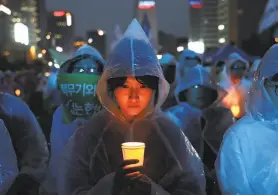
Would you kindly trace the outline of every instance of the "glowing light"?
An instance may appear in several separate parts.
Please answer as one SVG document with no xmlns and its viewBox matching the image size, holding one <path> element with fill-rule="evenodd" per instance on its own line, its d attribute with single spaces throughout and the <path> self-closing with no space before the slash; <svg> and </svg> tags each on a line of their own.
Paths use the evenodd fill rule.
<svg viewBox="0 0 278 195">
<path fill-rule="evenodd" d="M 225 38 L 221 38 L 217 41 L 219 41 L 219 43 L 225 43 L 226 41 L 226 39 Z"/>
<path fill-rule="evenodd" d="M 178 52 L 180 52 L 184 51 L 184 47 L 182 46 L 178 46 L 177 49 Z"/>
<path fill-rule="evenodd" d="M 61 52 L 63 52 L 63 48 L 58 46 L 56 47 L 56 51 Z"/>
<path fill-rule="evenodd" d="M 29 50 L 30 58 L 33 60 L 35 60 L 37 56 L 36 53 L 36 47 L 35 46 L 31 46 Z"/>
<path fill-rule="evenodd" d="M 91 39 L 90 37 L 88 40 L 88 43 L 92 43 L 93 41 L 92 37 Z"/>
<path fill-rule="evenodd" d="M 153 0 L 140 0 L 138 6 L 139 9 L 151 9 L 155 8 L 155 1 Z"/>
<path fill-rule="evenodd" d="M 42 50 L 42 54 L 46 54 L 47 51 L 44 49 Z"/>
<path fill-rule="evenodd" d="M 50 68 L 53 64 L 53 62 L 49 61 L 48 64 L 48 65 Z"/>
<path fill-rule="evenodd" d="M 189 41 L 188 44 L 188 49 L 193 51 L 199 54 L 203 54 L 205 50 L 205 46 L 203 41 L 201 40 L 199 41 Z"/>
<path fill-rule="evenodd" d="M 50 72 L 45 72 L 44 75 L 45 77 L 49 77 L 50 76 Z"/>
<path fill-rule="evenodd" d="M 234 117 L 239 118 L 240 116 L 240 106 L 236 105 L 231 106 L 231 109 L 230 109 Z"/>
<path fill-rule="evenodd" d="M 223 25 L 219 25 L 218 28 L 219 31 L 221 31 L 225 29 L 225 26 Z"/>
<path fill-rule="evenodd" d="M 56 63 L 54 65 L 55 68 L 59 69 L 60 67 L 60 65 Z"/>
<path fill-rule="evenodd" d="M 67 26 L 71 26 L 72 24 L 72 17 L 70 13 L 68 11 L 66 14 L 66 20 Z"/>
<path fill-rule="evenodd" d="M 103 36 L 104 35 L 104 31 L 102 30 L 98 30 L 98 34 L 99 36 Z"/>
<path fill-rule="evenodd" d="M 14 92 L 16 96 L 20 96 L 21 94 L 21 90 L 20 89 L 16 89 Z"/>
<path fill-rule="evenodd" d="M 158 60 L 161 60 L 162 59 L 162 55 L 160 54 L 158 54 L 157 57 Z"/>
<path fill-rule="evenodd" d="M 144 162 L 144 158 L 145 144 L 140 142 L 126 142 L 121 145 L 123 155 L 123 159 L 125 160 L 136 159 L 139 161 L 137 164 L 128 165 L 127 167 L 143 166 Z"/>
<path fill-rule="evenodd" d="M 85 42 L 83 41 L 76 41 L 75 43 L 74 41 L 74 46 L 77 47 L 79 47 L 85 44 Z"/>
<path fill-rule="evenodd" d="M 40 52 L 38 55 L 38 58 L 42 58 L 43 56 L 42 52 L 41 54 Z"/>
<path fill-rule="evenodd" d="M 7 51 L 4 51 L 3 54 L 5 56 L 9 56 L 11 54 Z"/>
<path fill-rule="evenodd" d="M 278 37 L 277 37 L 274 39 L 277 44 L 278 42 Z"/>
<path fill-rule="evenodd" d="M 222 101 L 222 102 L 225 107 L 230 109 L 234 117 L 239 118 L 244 114 L 241 108 L 244 106 L 244 98 L 241 93 L 241 91 L 238 91 L 238 89 L 234 87 L 229 87 L 227 90 L 228 94 L 226 95 Z"/>
<path fill-rule="evenodd" d="M 52 37 L 49 35 L 47 35 L 46 38 L 48 40 Z"/>
<path fill-rule="evenodd" d="M 15 23 L 14 26 L 14 36 L 15 42 L 20 43 L 26 45 L 30 44 L 29 43 L 29 31 L 27 26 L 22 23 Z"/>
<path fill-rule="evenodd" d="M 55 17 L 61 17 L 65 15 L 65 11 L 54 11 L 53 14 Z"/>
<path fill-rule="evenodd" d="M 0 12 L 3 12 L 8 15 L 11 15 L 11 10 L 7 7 L 1 4 L 0 7 Z"/>
</svg>

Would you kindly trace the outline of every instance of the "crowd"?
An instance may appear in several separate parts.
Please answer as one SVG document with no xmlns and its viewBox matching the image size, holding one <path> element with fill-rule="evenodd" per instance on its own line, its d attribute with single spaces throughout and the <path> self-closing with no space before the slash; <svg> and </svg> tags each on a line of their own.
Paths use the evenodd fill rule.
<svg viewBox="0 0 278 195">
<path fill-rule="evenodd" d="M 277 150 L 278 87 L 278 45 L 274 45 L 268 50 L 263 58 L 251 62 L 238 52 L 231 52 L 223 59 L 205 65 L 203 57 L 190 50 L 183 51 L 177 59 L 168 52 L 159 60 L 146 35 L 138 22 L 134 20 L 116 45 L 106 61 L 96 49 L 87 45 L 80 47 L 72 57 L 62 64 L 60 70 L 49 75 L 43 75 L 31 70 L 13 73 L 8 71 L 0 73 L 0 138 L 1 142 L 0 153 L 0 195 L 88 195 L 170 195 L 231 195 L 278 195 L 278 163 L 275 150 Z M 145 148 L 143 165 L 138 158 L 125 159 L 121 146 L 125 142 L 144 143 Z"/>
</svg>

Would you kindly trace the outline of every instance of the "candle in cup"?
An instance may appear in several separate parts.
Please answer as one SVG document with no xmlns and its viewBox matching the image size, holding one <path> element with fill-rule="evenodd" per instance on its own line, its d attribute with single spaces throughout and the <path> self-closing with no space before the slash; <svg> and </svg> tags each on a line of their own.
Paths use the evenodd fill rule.
<svg viewBox="0 0 278 195">
<path fill-rule="evenodd" d="M 143 166 L 144 162 L 144 158 L 145 144 L 141 142 L 126 142 L 121 145 L 123 154 L 123 159 L 126 160 L 135 159 L 139 160 L 139 162 L 135 164 L 129 165 L 126 167 L 130 167 Z"/>
</svg>

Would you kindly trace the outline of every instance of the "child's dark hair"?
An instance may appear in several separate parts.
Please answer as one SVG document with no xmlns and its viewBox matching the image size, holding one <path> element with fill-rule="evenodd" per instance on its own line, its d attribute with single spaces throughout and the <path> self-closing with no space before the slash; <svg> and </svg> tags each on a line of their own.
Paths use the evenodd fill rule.
<svg viewBox="0 0 278 195">
<path fill-rule="evenodd" d="M 159 91 L 158 84 L 159 86 L 159 78 L 154 76 L 147 75 L 145 76 L 139 76 L 135 77 L 138 82 L 142 84 L 146 85 L 146 87 L 151 88 L 149 89 L 155 90 L 155 104 L 157 103 Z M 108 91 L 111 92 L 115 92 L 113 91 L 119 87 L 123 86 L 126 81 L 127 77 L 116 77 L 118 78 L 114 78 L 108 79 L 107 83 L 108 87 Z"/>
</svg>

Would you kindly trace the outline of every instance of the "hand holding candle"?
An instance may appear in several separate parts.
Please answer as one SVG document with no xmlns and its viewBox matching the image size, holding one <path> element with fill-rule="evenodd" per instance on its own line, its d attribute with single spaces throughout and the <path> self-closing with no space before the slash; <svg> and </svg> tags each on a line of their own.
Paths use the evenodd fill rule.
<svg viewBox="0 0 278 195">
<path fill-rule="evenodd" d="M 123 159 L 126 160 L 137 159 L 139 162 L 135 164 L 128 165 L 128 167 L 132 167 L 143 166 L 144 162 L 144 158 L 145 144 L 141 142 L 127 142 L 122 144 Z"/>
</svg>

